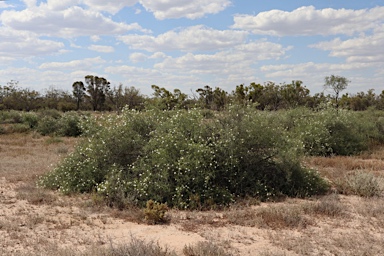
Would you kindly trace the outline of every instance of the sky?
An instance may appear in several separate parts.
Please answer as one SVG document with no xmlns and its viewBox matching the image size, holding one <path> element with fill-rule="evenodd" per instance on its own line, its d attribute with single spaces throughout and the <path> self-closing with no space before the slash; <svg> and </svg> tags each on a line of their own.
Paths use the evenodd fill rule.
<svg viewBox="0 0 384 256">
<path fill-rule="evenodd" d="M 106 78 L 114 86 L 121 84 L 127 87 L 133 86 L 146 95 L 152 95 L 152 84 L 171 90 L 178 89 L 190 95 L 203 86 L 219 87 L 230 93 L 240 84 L 274 82 L 278 84 L 301 80 L 312 94 L 324 91 L 324 77 L 332 75 L 344 76 L 351 81 L 345 92 L 354 93 L 374 89 L 377 95 L 384 91 L 384 1 L 338 0 L 313 1 L 309 0 L 276 0 L 266 1 L 232 0 L 51 0 L 44 1 L 29 0 L 0 0 L 0 85 L 5 85 L 12 80 L 17 81 L 19 86 L 42 92 L 50 88 L 71 91 L 74 81 L 83 81 L 87 74 Z"/>
</svg>

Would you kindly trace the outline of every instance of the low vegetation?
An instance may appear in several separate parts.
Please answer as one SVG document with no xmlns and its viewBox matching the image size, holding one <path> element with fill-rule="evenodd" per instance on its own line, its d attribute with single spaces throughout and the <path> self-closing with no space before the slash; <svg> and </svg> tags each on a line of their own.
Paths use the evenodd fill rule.
<svg viewBox="0 0 384 256">
<path fill-rule="evenodd" d="M 362 246 L 354 255 L 376 255 L 384 240 L 364 230 L 365 234 L 347 235 L 348 241 L 333 234 L 332 244 L 327 237 L 316 237 L 321 245 L 314 251 L 309 246 L 299 245 L 304 239 L 294 236 L 293 231 L 301 233 L 308 244 L 313 243 L 310 232 L 317 228 L 322 219 L 355 229 L 349 218 L 359 221 L 364 218 L 367 225 L 380 229 L 384 228 L 382 200 L 384 193 L 383 162 L 384 156 L 378 155 L 384 142 L 384 114 L 376 109 L 383 109 L 383 95 L 377 97 L 371 92 L 350 98 L 339 94 L 345 87 L 336 88 L 335 97 L 321 95 L 309 96 L 309 91 L 298 80 L 291 84 L 239 85 L 231 95 L 219 88 L 213 89 L 208 86 L 197 90 L 199 98 L 190 99 L 178 89 L 171 92 L 153 84 L 154 94 L 152 98 L 144 98 L 135 89 L 110 88 L 107 79 L 87 75 L 86 84 L 100 86 L 100 91 L 93 91 L 80 82 L 74 84 L 76 102 L 71 95 L 64 94 L 59 107 L 54 100 L 40 99 L 39 105 L 20 105 L 17 99 L 18 89 L 12 87 L 0 88 L 0 105 L 0 126 L 0 155 L 5 147 L 10 153 L 1 157 L 0 173 L 11 182 L 26 182 L 17 186 L 15 199 L 4 199 L 4 204 L 12 204 L 17 200 L 24 200 L 35 207 L 57 206 L 56 211 L 65 204 L 56 191 L 78 198 L 86 198 L 72 219 L 53 220 L 38 213 L 28 213 L 21 226 L 14 223 L 22 221 L 20 217 L 0 218 L 0 231 L 5 233 L 12 239 L 26 239 L 22 233 L 25 227 L 31 230 L 48 223 L 60 230 L 66 230 L 78 224 L 96 225 L 83 209 L 91 208 L 103 214 L 95 218 L 100 225 L 107 225 L 109 216 L 143 224 L 177 224 L 182 231 L 199 233 L 206 241 L 184 246 L 183 255 L 231 255 L 237 251 L 222 240 L 210 237 L 204 227 L 221 228 L 227 225 L 245 230 L 255 228 L 269 236 L 270 243 L 281 250 L 265 251 L 259 255 L 292 255 L 287 252 L 300 255 L 353 253 L 348 249 L 353 242 Z M 159 244 L 130 237 L 130 242 L 119 244 L 110 243 L 99 250 L 82 250 L 75 252 L 56 248 L 40 253 L 45 254 L 55 251 L 62 255 L 177 255 Z M 44 159 L 34 170 L 31 166 L 40 150 L 45 154 Z M 18 169 L 14 167 L 15 158 L 24 154 L 26 159 Z M 69 111 L 74 110 L 114 110 L 118 113 L 109 113 Z M 374 246 L 370 247 L 361 244 L 362 237 L 369 239 Z M 362 106 L 358 100 L 371 97 L 373 101 Z M 358 206 L 351 207 L 351 201 L 360 199 Z M 280 238 L 286 233 L 292 235 L 286 241 Z M 372 107 L 363 113 L 346 109 L 360 110 Z M 47 163 L 58 163 L 53 167 L 46 167 Z M 29 112 L 16 111 L 12 109 L 23 109 Z M 178 218 L 178 214 L 185 214 L 184 218 Z M 107 241 L 98 241 L 105 246 Z M 37 187 L 30 182 L 37 182 Z M 324 233 L 331 233 L 324 228 Z M 285 202 L 272 204 L 268 202 Z"/>
</svg>

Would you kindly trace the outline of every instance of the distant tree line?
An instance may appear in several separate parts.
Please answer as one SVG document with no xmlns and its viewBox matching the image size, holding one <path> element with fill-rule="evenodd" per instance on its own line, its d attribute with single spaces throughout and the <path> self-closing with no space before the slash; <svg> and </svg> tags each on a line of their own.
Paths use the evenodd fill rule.
<svg viewBox="0 0 384 256">
<path fill-rule="evenodd" d="M 384 109 L 384 90 L 379 95 L 375 94 L 373 89 L 353 94 L 348 93 L 341 95 L 342 91 L 346 89 L 350 81 L 343 77 L 333 75 L 325 78 L 324 88 L 330 90 L 332 94 L 317 93 L 312 96 L 301 80 L 295 80 L 290 83 L 277 84 L 270 82 L 259 84 L 253 82 L 248 85 L 241 84 L 236 86 L 232 92 L 228 92 L 218 87 L 213 88 L 208 85 L 198 89 L 191 97 L 177 89 L 171 91 L 156 85 L 152 85 L 153 92 L 152 96 L 146 96 L 134 87 L 127 87 L 122 84 L 111 87 L 110 82 L 102 77 L 88 75 L 81 81 L 75 81 L 72 85 L 72 91 L 70 92 L 51 87 L 42 93 L 34 90 L 20 87 L 17 81 L 12 80 L 4 86 L 0 85 L 0 110 L 19 110 L 30 111 L 42 109 L 56 109 L 62 111 L 87 110 L 100 111 L 114 111 L 119 112 L 126 106 L 131 109 L 142 110 L 146 108 L 156 108 L 166 110 L 177 109 L 202 108 L 220 111 L 226 109 L 230 104 L 234 105 L 251 106 L 260 110 L 275 110 L 295 108 L 301 106 L 315 109 L 324 104 L 332 104 L 336 107 L 358 111 L 365 110 L 369 108 Z"/>
</svg>

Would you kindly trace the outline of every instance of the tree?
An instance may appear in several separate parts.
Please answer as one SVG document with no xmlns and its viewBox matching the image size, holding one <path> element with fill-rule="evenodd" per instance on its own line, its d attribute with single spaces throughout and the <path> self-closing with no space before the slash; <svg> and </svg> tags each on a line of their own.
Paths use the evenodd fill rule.
<svg viewBox="0 0 384 256">
<path fill-rule="evenodd" d="M 199 101 L 200 101 L 203 108 L 205 108 L 210 109 L 213 102 L 214 96 L 213 97 L 213 92 L 212 88 L 208 85 L 207 85 L 203 87 L 205 88 L 199 88 L 195 91 L 200 94 Z"/>
<path fill-rule="evenodd" d="M 93 111 L 100 110 L 101 110 L 104 104 L 106 99 L 106 95 L 107 95 L 110 89 L 110 82 L 108 82 L 105 78 L 96 76 L 89 75 L 85 77 L 85 81 L 87 85 L 86 90 L 89 95 L 89 99 L 93 109 Z"/>
<path fill-rule="evenodd" d="M 348 85 L 351 81 L 349 81 L 346 77 L 332 75 L 330 76 L 325 77 L 325 81 L 324 88 L 333 90 L 336 107 L 338 110 L 339 104 L 339 98 L 340 92 L 341 92 L 346 89 Z"/>
<path fill-rule="evenodd" d="M 129 109 L 133 109 L 140 110 L 143 108 L 144 104 L 145 98 L 140 92 L 140 90 L 132 86 L 130 87 L 125 87 L 124 90 L 124 101 L 127 106 L 128 104 Z"/>
<path fill-rule="evenodd" d="M 85 95 L 85 90 L 86 90 L 83 82 L 81 81 L 77 81 L 72 84 L 73 91 L 73 96 L 75 97 L 77 105 L 77 110 L 81 109 L 80 108 L 80 104 L 83 100 L 84 99 L 86 94 Z"/>
<path fill-rule="evenodd" d="M 290 84 L 284 84 L 280 87 L 282 99 L 284 107 L 285 108 L 293 108 L 299 106 L 305 106 L 308 100 L 310 91 L 304 86 L 302 86 L 303 82 L 299 80 L 295 80 Z"/>
<path fill-rule="evenodd" d="M 154 101 L 158 108 L 163 109 L 171 110 L 172 109 L 180 109 L 185 107 L 186 99 L 187 99 L 187 95 L 183 93 L 178 89 L 174 89 L 173 93 L 164 88 L 160 88 L 160 87 L 156 85 L 151 85 L 152 89 L 155 91 L 153 95 L 154 95 L 155 101 Z"/>
</svg>

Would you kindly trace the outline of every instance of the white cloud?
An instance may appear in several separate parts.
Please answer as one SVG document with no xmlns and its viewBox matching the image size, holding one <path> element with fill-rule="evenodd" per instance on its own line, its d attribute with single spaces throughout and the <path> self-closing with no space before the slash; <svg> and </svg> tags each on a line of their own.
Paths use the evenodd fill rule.
<svg viewBox="0 0 384 256">
<path fill-rule="evenodd" d="M 304 6 L 290 12 L 279 10 L 272 10 L 260 13 L 255 16 L 249 15 L 238 15 L 234 16 L 234 24 L 232 28 L 241 29 L 251 31 L 256 34 L 280 36 L 293 35 L 329 35 L 342 34 L 351 35 L 355 33 L 364 31 L 375 28 L 383 21 L 384 7 L 377 7 L 370 9 L 355 10 L 339 9 L 333 9 L 329 8 L 325 9 L 317 10 L 312 6 Z"/>
<path fill-rule="evenodd" d="M 117 37 L 120 40 L 134 49 L 142 49 L 151 52 L 173 50 L 191 51 L 198 50 L 217 50 L 234 46 L 243 43 L 249 32 L 242 31 L 226 30 L 217 30 L 200 25 L 196 26 L 189 27 L 179 30 L 174 30 L 158 35 L 157 37 L 148 35 L 129 35 Z"/>
<path fill-rule="evenodd" d="M 309 46 L 311 47 L 319 49 L 326 51 L 330 51 L 330 56 L 337 57 L 341 57 L 346 58 L 346 62 L 361 62 L 365 63 L 376 62 L 380 62 L 384 63 L 384 25 L 378 29 L 374 30 L 373 34 L 368 36 L 364 35 L 357 37 L 345 40 L 344 41 L 339 38 L 329 41 L 325 41 Z"/>
<path fill-rule="evenodd" d="M 6 4 L 8 3 L 4 1 L 0 1 L 0 9 L 6 9 L 4 8 L 14 7 L 12 5 L 8 4 Z"/>
<path fill-rule="evenodd" d="M 132 6 L 138 2 L 138 0 L 107 0 L 109 1 L 103 0 L 84 0 L 82 1 L 92 9 L 98 11 L 103 11 L 108 12 L 112 14 L 115 14 L 125 7 Z"/>
<path fill-rule="evenodd" d="M 276 65 L 269 65 L 261 67 L 261 71 L 267 79 L 274 80 L 277 82 L 288 82 L 292 80 L 302 80 L 307 87 L 313 93 L 323 92 L 327 94 L 330 92 L 324 91 L 324 78 L 332 74 L 336 75 L 340 75 L 352 80 L 347 89 L 347 92 L 352 93 L 356 93 L 362 91 L 366 91 L 369 89 L 373 89 L 378 92 L 382 92 L 382 74 L 377 72 L 370 76 L 366 76 L 365 71 L 369 71 L 375 64 L 363 63 L 320 63 L 309 62 L 305 63 Z"/>
<path fill-rule="evenodd" d="M 31 7 L 20 11 L 11 10 L 3 11 L 0 15 L 0 21 L 6 26 L 18 30 L 32 31 L 41 35 L 54 36 L 58 36 L 68 38 L 79 36 L 106 35 L 111 35 L 124 33 L 131 30 L 138 30 L 145 31 L 136 23 L 128 24 L 115 22 L 111 19 L 104 16 L 98 12 L 91 10 L 86 10 L 78 6 L 72 6 L 67 8 L 63 8 L 72 0 L 64 1 L 63 5 L 51 5 L 42 3 L 38 6 Z"/>
<path fill-rule="evenodd" d="M 38 70 L 30 68 L 24 67 L 16 68 L 18 67 L 13 67 L 5 69 L 0 69 L 0 75 L 1 79 L 0 85 L 2 82 L 6 83 L 7 81 L 14 80 L 19 81 L 18 85 L 24 88 L 28 88 L 42 92 L 50 86 L 52 85 L 59 84 L 68 83 L 68 75 L 61 72 L 43 71 Z"/>
<path fill-rule="evenodd" d="M 23 1 L 26 5 L 28 7 L 35 7 L 36 5 L 37 0 L 23 0 Z"/>
<path fill-rule="evenodd" d="M 93 35 L 90 37 L 91 41 L 96 42 L 100 41 L 101 40 L 100 36 L 96 35 Z"/>
<path fill-rule="evenodd" d="M 177 88 L 187 93 L 195 86 L 200 84 L 204 84 L 200 77 L 192 74 L 168 73 L 166 72 L 148 68 L 142 68 L 134 66 L 122 65 L 117 66 L 111 66 L 106 68 L 105 71 L 111 75 L 118 75 L 123 77 L 125 81 L 120 81 L 126 86 L 134 86 L 139 89 L 140 89 L 142 93 L 149 95 L 153 93 L 150 86 L 153 84 L 172 90 Z"/>
<path fill-rule="evenodd" d="M 291 48 L 283 48 L 281 45 L 265 41 L 258 41 L 245 44 L 239 45 L 229 50 L 221 51 L 214 54 L 195 54 L 189 53 L 180 57 L 175 58 L 169 57 L 162 62 L 155 65 L 156 68 L 167 70 L 182 70 L 188 73 L 213 73 L 221 74 L 237 72 L 242 72 L 247 69 L 249 70 L 251 65 L 261 60 L 278 59 L 286 54 L 284 53 Z"/>
<path fill-rule="evenodd" d="M 150 56 L 148 57 L 151 59 L 163 59 L 167 57 L 167 55 L 165 53 L 161 52 L 156 52 L 154 53 Z"/>
<path fill-rule="evenodd" d="M 185 17 L 189 19 L 195 19 L 200 18 L 207 14 L 215 14 L 223 10 L 232 4 L 229 0 L 213 0 L 209 1 L 203 0 L 193 0 L 195 1 L 187 0 L 140 0 L 140 2 L 147 11 L 152 12 L 156 18 L 160 20 L 174 18 L 180 18 Z"/>
<path fill-rule="evenodd" d="M 280 77 L 289 76 L 306 77 L 310 77 L 317 73 L 327 74 L 331 72 L 331 73 L 335 73 L 347 71 L 358 70 L 371 67 L 371 64 L 361 63 L 344 63 L 338 64 L 326 63 L 322 63 L 306 62 L 308 63 L 293 64 L 271 65 L 266 65 L 261 67 L 261 71 L 266 72 L 268 77 Z"/>
<path fill-rule="evenodd" d="M 114 48 L 112 46 L 98 45 L 91 45 L 87 48 L 90 50 L 96 51 L 98 52 L 109 53 L 114 52 Z"/>
<path fill-rule="evenodd" d="M 0 27 L 0 55 L 3 57 L 9 57 L 14 58 L 21 57 L 23 58 L 36 56 L 47 55 L 61 52 L 59 51 L 65 48 L 63 43 L 51 40 L 39 39 L 36 34 L 24 31 L 16 31 L 9 28 L 4 27 Z"/>
<path fill-rule="evenodd" d="M 40 7 L 44 6 L 51 10 L 57 11 L 66 9 L 71 6 L 77 5 L 81 5 L 81 4 L 85 5 L 90 9 L 96 11 L 102 11 L 110 13 L 114 15 L 115 14 L 125 7 L 132 6 L 138 2 L 138 0 L 111 0 L 107 1 L 103 0 L 48 0 L 45 2 L 41 2 Z M 24 1 L 28 8 L 36 7 L 36 0 L 24 0 Z"/>
<path fill-rule="evenodd" d="M 142 62 L 148 59 L 148 56 L 142 53 L 134 52 L 136 53 L 132 53 L 129 57 L 130 60 L 134 63 Z"/>
<path fill-rule="evenodd" d="M 97 65 L 105 63 L 105 59 L 104 61 L 101 57 L 96 57 L 94 58 L 88 58 L 80 60 L 74 60 L 67 62 L 50 62 L 44 63 L 39 66 L 39 69 L 60 70 L 67 70 L 86 69 L 95 67 L 95 65 Z"/>
</svg>

